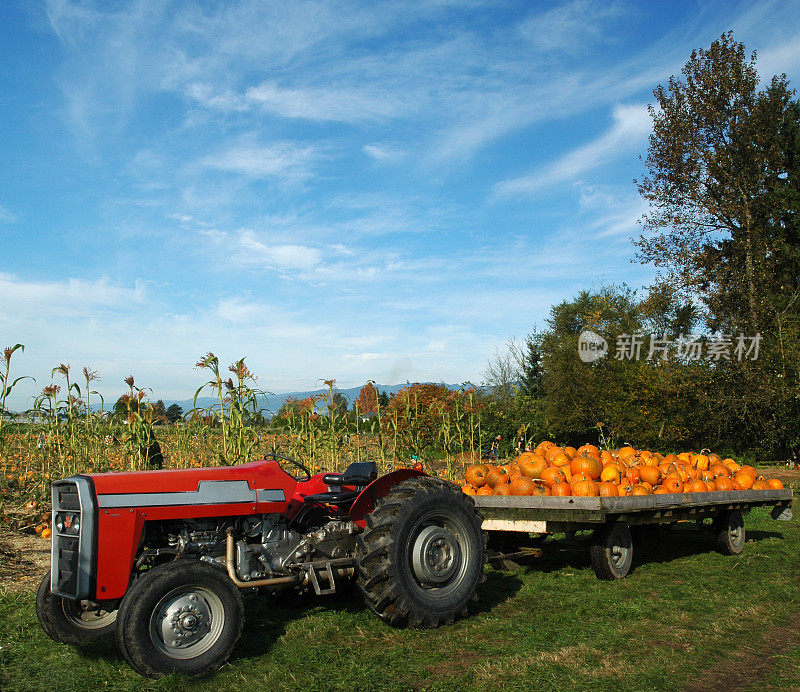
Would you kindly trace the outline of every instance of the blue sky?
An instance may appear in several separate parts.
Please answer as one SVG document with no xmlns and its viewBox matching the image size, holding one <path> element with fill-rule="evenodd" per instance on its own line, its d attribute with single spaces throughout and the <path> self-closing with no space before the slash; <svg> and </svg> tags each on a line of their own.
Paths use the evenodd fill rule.
<svg viewBox="0 0 800 692">
<path fill-rule="evenodd" d="M 38 378 L 12 402 L 18 407 L 49 381 L 50 370 L 61 362 L 98 369 L 106 396 L 118 395 L 128 374 L 163 398 L 186 398 L 203 379 L 192 364 L 210 349 L 226 364 L 244 355 L 265 388 L 275 392 L 313 388 L 325 377 L 349 387 L 366 381 L 479 381 L 488 357 L 510 337 L 522 337 L 543 320 L 552 304 L 606 282 L 647 285 L 652 271 L 631 262 L 637 220 L 644 210 L 632 182 L 640 173 L 651 123 L 646 111 L 654 87 L 678 72 L 691 53 L 729 29 L 757 53 L 762 76 L 785 71 L 794 85 L 800 64 L 800 2 L 448 2 L 87 2 L 6 0 L 0 11 L 0 345 L 27 344 L 14 369 Z"/>
</svg>

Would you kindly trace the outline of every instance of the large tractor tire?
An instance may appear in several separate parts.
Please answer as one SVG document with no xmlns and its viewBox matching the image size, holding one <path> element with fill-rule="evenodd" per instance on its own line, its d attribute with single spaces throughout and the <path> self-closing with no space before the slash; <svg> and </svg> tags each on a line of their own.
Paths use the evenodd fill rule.
<svg viewBox="0 0 800 692">
<path fill-rule="evenodd" d="M 93 606 L 86 601 L 78 601 L 54 595 L 51 591 L 51 574 L 48 569 L 41 582 L 36 595 L 36 614 L 42 628 L 49 637 L 60 643 L 78 645 L 114 636 L 117 610 L 107 611 Z"/>
<path fill-rule="evenodd" d="M 206 563 L 190 560 L 180 560 L 155 567 L 134 582 L 121 602 L 117 620 L 116 637 L 119 649 L 130 666 L 140 674 L 150 677 L 157 677 L 174 672 L 190 675 L 204 675 L 217 669 L 229 658 L 241 634 L 245 616 L 240 591 L 223 571 Z"/>
<path fill-rule="evenodd" d="M 482 518 L 476 510 L 472 500 L 451 483 L 428 477 L 416 477 L 398 484 L 385 497 L 378 499 L 374 511 L 366 517 L 367 528 L 358 538 L 357 567 L 357 583 L 369 608 L 384 621 L 394 626 L 431 627 L 452 623 L 456 618 L 467 614 L 467 604 L 476 598 L 476 586 L 485 579 L 484 574 L 486 536 L 481 529 Z"/>
</svg>

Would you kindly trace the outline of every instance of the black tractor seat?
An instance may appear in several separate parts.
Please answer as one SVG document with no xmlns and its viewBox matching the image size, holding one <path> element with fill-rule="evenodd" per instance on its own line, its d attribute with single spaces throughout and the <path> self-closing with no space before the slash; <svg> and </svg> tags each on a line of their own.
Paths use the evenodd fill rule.
<svg viewBox="0 0 800 692">
<path fill-rule="evenodd" d="M 306 496 L 303 502 L 312 504 L 317 503 L 340 505 L 352 502 L 360 494 L 361 490 L 377 477 L 377 464 L 373 462 L 354 462 L 347 467 L 343 473 L 327 473 L 322 478 L 323 482 L 330 487 L 329 491 Z M 342 486 L 354 486 L 356 490 L 343 490 Z"/>
</svg>

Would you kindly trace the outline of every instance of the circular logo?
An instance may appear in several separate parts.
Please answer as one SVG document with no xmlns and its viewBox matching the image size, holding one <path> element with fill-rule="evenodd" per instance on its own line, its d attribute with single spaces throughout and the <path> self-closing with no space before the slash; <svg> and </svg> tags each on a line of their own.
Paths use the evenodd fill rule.
<svg viewBox="0 0 800 692">
<path fill-rule="evenodd" d="M 605 339 L 601 336 L 590 330 L 585 330 L 579 335 L 578 342 L 578 354 L 581 360 L 586 363 L 593 363 L 604 357 L 608 351 L 608 345 Z"/>
</svg>

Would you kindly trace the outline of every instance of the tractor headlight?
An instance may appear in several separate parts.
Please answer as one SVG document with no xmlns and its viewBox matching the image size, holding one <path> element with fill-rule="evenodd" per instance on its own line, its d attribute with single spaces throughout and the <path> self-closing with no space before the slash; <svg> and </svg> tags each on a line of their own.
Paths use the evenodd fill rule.
<svg viewBox="0 0 800 692">
<path fill-rule="evenodd" d="M 57 513 L 55 520 L 55 527 L 57 532 L 63 534 L 67 534 L 78 535 L 80 528 L 80 515 L 77 513 Z"/>
</svg>

